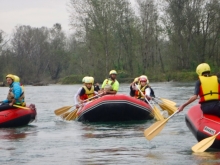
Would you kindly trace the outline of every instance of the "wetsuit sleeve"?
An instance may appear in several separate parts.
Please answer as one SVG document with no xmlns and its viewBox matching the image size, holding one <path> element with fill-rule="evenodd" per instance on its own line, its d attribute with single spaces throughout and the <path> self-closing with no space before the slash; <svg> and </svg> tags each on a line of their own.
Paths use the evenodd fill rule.
<svg viewBox="0 0 220 165">
<path fill-rule="evenodd" d="M 85 89 L 83 88 L 81 88 L 81 90 L 79 94 L 79 96 L 83 96 L 85 93 Z"/>
<path fill-rule="evenodd" d="M 197 80 L 195 84 L 194 96 L 195 95 L 199 95 L 201 83 L 200 80 Z"/>
</svg>

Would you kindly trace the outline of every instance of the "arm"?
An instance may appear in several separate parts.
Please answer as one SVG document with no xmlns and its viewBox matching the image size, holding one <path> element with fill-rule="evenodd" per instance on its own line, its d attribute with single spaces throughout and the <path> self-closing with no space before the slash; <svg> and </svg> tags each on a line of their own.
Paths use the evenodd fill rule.
<svg viewBox="0 0 220 165">
<path fill-rule="evenodd" d="M 151 100 L 150 92 L 151 93 L 150 87 L 149 87 L 145 89 L 145 97 L 149 100 Z"/>
<path fill-rule="evenodd" d="M 198 95 L 193 95 L 190 99 L 178 108 L 179 112 L 183 110 L 186 106 L 193 102 L 197 99 Z"/>
</svg>

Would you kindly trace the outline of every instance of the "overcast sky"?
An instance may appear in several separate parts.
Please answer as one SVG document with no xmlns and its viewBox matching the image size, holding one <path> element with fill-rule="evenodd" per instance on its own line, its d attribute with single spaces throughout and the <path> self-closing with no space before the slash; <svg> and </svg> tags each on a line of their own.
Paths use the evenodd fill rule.
<svg viewBox="0 0 220 165">
<path fill-rule="evenodd" d="M 11 34 L 17 25 L 29 25 L 32 27 L 40 27 L 44 26 L 50 28 L 56 23 L 60 23 L 64 31 L 71 33 L 71 31 L 69 25 L 69 15 L 70 15 L 67 10 L 68 9 L 67 4 L 71 1 L 69 0 L 0 0 L 0 29 L 7 33 L 7 34 Z"/>
</svg>

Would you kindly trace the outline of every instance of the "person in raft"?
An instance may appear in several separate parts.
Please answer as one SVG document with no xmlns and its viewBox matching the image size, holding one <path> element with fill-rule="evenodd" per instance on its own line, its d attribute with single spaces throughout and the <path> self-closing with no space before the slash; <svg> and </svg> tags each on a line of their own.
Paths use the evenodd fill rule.
<svg viewBox="0 0 220 165">
<path fill-rule="evenodd" d="M 149 100 L 151 100 L 153 96 L 154 97 L 155 97 L 153 89 L 149 86 L 149 81 L 147 77 L 148 76 L 143 75 L 139 77 L 139 85 L 138 85 L 134 83 L 132 85 L 132 90 L 134 90 L 135 91 L 134 96 L 136 98 L 142 100 L 146 102 L 145 98 Z M 144 95 L 144 97 L 141 93 L 141 91 Z M 140 92 L 139 90 L 140 88 Z"/>
<path fill-rule="evenodd" d="M 89 100 L 87 102 L 92 100 L 93 99 L 95 98 L 93 97 L 99 93 L 93 89 L 95 88 L 93 84 L 94 84 L 94 78 L 92 77 L 85 77 L 84 80 L 84 86 L 82 87 L 80 92 L 79 93 L 78 97 L 78 101 L 81 105 L 85 105 L 84 102 L 85 104 L 85 100 Z M 90 98 L 92 99 L 89 99 Z"/>
<path fill-rule="evenodd" d="M 0 111 L 6 110 L 9 109 L 16 108 L 12 106 L 15 104 L 21 106 L 25 106 L 24 97 L 24 92 L 23 94 L 22 89 L 19 82 L 15 82 L 14 83 L 15 79 L 14 75 L 10 74 L 9 73 L 6 77 L 7 84 L 9 85 L 9 90 L 8 95 L 6 100 L 0 102 L 3 103 L 0 106 Z"/>
<path fill-rule="evenodd" d="M 116 70 L 111 70 L 109 73 L 109 78 L 105 79 L 102 84 L 101 89 L 99 92 L 100 93 L 104 94 L 102 95 L 111 94 L 116 94 L 118 91 L 119 87 L 119 83 L 116 78 L 117 74 Z"/>
<path fill-rule="evenodd" d="M 201 105 L 201 110 L 202 110 L 204 114 L 209 114 L 214 115 L 220 117 L 220 101 L 219 103 L 220 97 L 220 81 L 217 76 L 211 75 L 210 73 L 211 69 L 209 65 L 206 63 L 202 63 L 198 65 L 196 69 L 196 73 L 198 74 L 199 78 L 196 82 L 195 84 L 194 95 L 186 102 L 178 108 L 179 113 L 181 111 L 188 105 L 197 99 L 198 95 L 200 98 L 199 102 Z"/>
</svg>

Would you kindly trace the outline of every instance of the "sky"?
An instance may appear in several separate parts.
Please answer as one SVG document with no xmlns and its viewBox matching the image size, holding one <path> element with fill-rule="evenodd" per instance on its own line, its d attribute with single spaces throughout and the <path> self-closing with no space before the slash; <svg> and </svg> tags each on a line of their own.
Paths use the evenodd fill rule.
<svg viewBox="0 0 220 165">
<path fill-rule="evenodd" d="M 48 28 L 52 28 L 55 23 L 60 23 L 62 27 L 63 30 L 68 33 L 71 33 L 71 28 L 69 25 L 69 18 L 70 14 L 68 11 L 68 4 L 71 0 L 0 0 L 0 30 L 2 30 L 7 34 L 12 34 L 15 29 L 16 26 L 23 25 L 29 25 L 32 27 L 40 27 L 44 26 Z"/>
</svg>

